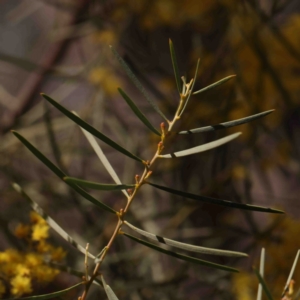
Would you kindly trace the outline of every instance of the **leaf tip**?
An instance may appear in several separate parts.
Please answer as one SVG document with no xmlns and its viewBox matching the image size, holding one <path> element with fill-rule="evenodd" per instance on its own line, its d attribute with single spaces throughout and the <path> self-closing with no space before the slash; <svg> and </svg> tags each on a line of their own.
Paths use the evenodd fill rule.
<svg viewBox="0 0 300 300">
<path fill-rule="evenodd" d="M 21 188 L 18 184 L 14 182 L 14 183 L 11 184 L 14 189 L 15 190 L 20 193 L 21 193 L 22 189 Z"/>
<path fill-rule="evenodd" d="M 18 132 L 14 130 L 9 131 L 16 136 L 18 138 L 20 136 Z"/>
<path fill-rule="evenodd" d="M 241 134 L 242 136 L 242 132 L 238 132 L 236 133 L 235 133 L 231 135 L 233 139 L 234 139 L 240 136 Z"/>
<path fill-rule="evenodd" d="M 40 93 L 40 94 L 44 99 L 48 100 L 49 96 L 48 96 L 44 93 Z"/>
<path fill-rule="evenodd" d="M 44 93 L 40 93 L 40 94 L 44 99 L 48 100 L 51 98 L 48 96 Z"/>
</svg>

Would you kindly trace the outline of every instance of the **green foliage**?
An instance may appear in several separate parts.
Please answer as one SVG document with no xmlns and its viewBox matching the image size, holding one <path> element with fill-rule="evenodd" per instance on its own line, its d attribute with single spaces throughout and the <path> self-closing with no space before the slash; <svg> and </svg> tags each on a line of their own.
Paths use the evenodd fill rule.
<svg viewBox="0 0 300 300">
<path fill-rule="evenodd" d="M 56 292 L 48 294 L 36 296 L 24 297 L 20 299 L 29 300 L 41 300 L 52 299 L 54 298 L 63 296 L 71 290 L 74 289 L 83 284 L 82 282 L 79 283 L 73 286 L 63 290 Z M 6 299 L 9 300 L 15 299 L 17 298 L 13 298 L 11 299 Z"/>
<path fill-rule="evenodd" d="M 80 299 L 85 300 L 92 284 L 97 283 L 97 278 L 101 273 L 101 266 L 114 242 L 120 236 L 125 236 L 135 242 L 165 254 L 191 263 L 231 272 L 239 272 L 234 268 L 207 261 L 168 250 L 124 232 L 123 225 L 127 225 L 132 229 L 142 235 L 172 247 L 179 248 L 189 251 L 208 254 L 234 256 L 242 257 L 247 255 L 243 253 L 202 247 L 183 243 L 153 234 L 136 227 L 127 222 L 127 214 L 140 189 L 147 184 L 153 187 L 175 195 L 208 203 L 246 210 L 270 213 L 284 213 L 279 210 L 257 206 L 252 204 L 244 204 L 220 199 L 216 199 L 193 194 L 148 182 L 152 174 L 154 165 L 162 158 L 168 158 L 173 159 L 213 149 L 231 141 L 241 134 L 236 133 L 209 143 L 181 151 L 165 154 L 164 149 L 174 126 L 184 112 L 191 95 L 195 95 L 216 87 L 234 77 L 229 76 L 207 87 L 195 92 L 193 90 L 199 66 L 199 59 L 196 68 L 195 77 L 188 84 L 183 76 L 181 86 L 178 66 L 173 44 L 170 40 L 170 51 L 175 75 L 175 79 L 179 94 L 179 103 L 172 121 L 169 121 L 119 54 L 112 48 L 113 53 L 130 78 L 161 118 L 168 122 L 160 124 L 161 133 L 156 130 L 145 115 L 141 112 L 133 101 L 120 87 L 119 92 L 136 116 L 155 134 L 160 137 L 157 141 L 157 149 L 151 160 L 145 160 L 130 152 L 86 122 L 75 113 L 70 111 L 48 96 L 42 93 L 43 98 L 67 117 L 80 126 L 89 141 L 107 170 L 112 177 L 116 184 L 103 184 L 70 177 L 58 168 L 35 147 L 21 135 L 13 130 L 13 134 L 43 163 L 62 180 L 87 200 L 105 211 L 115 214 L 117 218 L 115 229 L 107 244 L 96 258 L 76 242 L 48 216 L 19 188 L 15 186 L 48 223 L 54 229 L 86 256 L 86 272 L 84 280 L 84 291 Z M 94 140 L 93 136 L 97 138 L 122 154 L 143 164 L 144 170 L 142 174 L 136 176 L 132 183 L 126 184 L 122 183 L 98 144 Z M 105 190 L 121 190 L 125 196 L 127 201 L 126 205 L 117 211 L 111 207 L 97 200 L 82 188 Z M 269 109 L 268 111 L 238 120 L 227 122 L 198 129 L 180 131 L 179 134 L 202 132 L 240 125 L 264 116 L 274 111 Z M 112 290 L 106 283 L 103 276 L 100 276 L 106 293 L 110 300 L 118 299 Z M 87 256 L 95 258 L 93 273 L 89 275 Z M 51 298 L 53 294 L 31 299 L 46 299 Z M 260 281 L 264 287 L 261 276 L 257 272 Z"/>
</svg>

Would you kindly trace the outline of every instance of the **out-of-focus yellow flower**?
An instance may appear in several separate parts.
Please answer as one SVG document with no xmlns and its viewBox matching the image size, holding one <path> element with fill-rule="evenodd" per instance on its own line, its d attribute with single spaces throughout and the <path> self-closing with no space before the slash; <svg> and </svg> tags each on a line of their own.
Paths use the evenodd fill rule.
<svg viewBox="0 0 300 300">
<path fill-rule="evenodd" d="M 169 78 L 162 78 L 158 83 L 159 89 L 163 91 L 167 94 L 171 94 L 174 90 L 175 86 L 174 84 L 174 80 Z"/>
<path fill-rule="evenodd" d="M 51 245 L 44 240 L 40 240 L 37 246 L 36 247 L 37 252 L 42 253 L 47 253 L 51 251 L 52 247 Z"/>
<path fill-rule="evenodd" d="M 23 264 L 17 264 L 15 267 L 15 273 L 16 275 L 25 276 L 29 276 L 30 274 L 30 269 Z"/>
<path fill-rule="evenodd" d="M 58 247 L 56 248 L 52 247 L 50 251 L 49 251 L 51 256 L 51 260 L 54 261 L 59 262 L 63 260 L 63 259 L 66 255 L 66 251 L 64 251 L 62 247 Z"/>
<path fill-rule="evenodd" d="M 0 263 L 17 263 L 21 261 L 22 260 L 22 256 L 17 250 L 13 249 L 8 249 L 5 251 L 0 253 Z"/>
<path fill-rule="evenodd" d="M 47 239 L 49 236 L 49 227 L 47 223 L 43 224 L 40 223 L 36 224 L 32 227 L 32 240 L 37 241 L 39 241 L 43 239 Z"/>
<path fill-rule="evenodd" d="M 257 282 L 256 277 L 249 273 L 245 272 L 240 272 L 239 274 L 235 274 L 233 277 L 232 285 L 232 289 L 234 293 L 236 296 L 235 298 L 239 300 L 250 300 L 254 299 L 254 294 L 253 285 L 258 286 Z"/>
<path fill-rule="evenodd" d="M 30 268 L 36 267 L 37 266 L 43 264 L 43 260 L 41 255 L 34 253 L 29 253 L 25 255 L 25 259 L 24 264 Z"/>
<path fill-rule="evenodd" d="M 235 166 L 234 166 L 232 170 L 232 174 L 235 179 L 245 179 L 246 175 L 247 175 L 247 171 L 245 167 L 242 165 L 237 165 Z"/>
<path fill-rule="evenodd" d="M 106 45 L 110 45 L 115 44 L 117 37 L 116 38 L 116 34 L 112 29 L 110 30 L 102 30 L 95 33 L 92 38 L 95 43 L 100 43 Z"/>
<path fill-rule="evenodd" d="M 112 73 L 112 71 L 104 67 L 97 67 L 93 69 L 92 69 L 88 77 L 90 82 L 95 85 L 98 86 L 102 87 L 104 91 L 110 95 L 113 95 L 117 93 L 117 87 L 122 85 L 120 81 L 115 74 Z"/>
<path fill-rule="evenodd" d="M 42 283 L 43 282 L 49 282 L 53 280 L 55 276 L 57 276 L 60 272 L 59 270 L 52 268 L 46 265 L 40 265 L 33 269 L 32 274 L 33 278 L 38 282 Z"/>
<path fill-rule="evenodd" d="M 13 249 L 8 249 L 5 251 L 0 253 L 0 261 L 1 273 L 5 275 L 7 277 L 13 276 L 15 273 L 15 266 L 19 263 L 20 263 L 22 259 L 22 255 L 17 251 Z"/>
<path fill-rule="evenodd" d="M 40 215 L 33 211 L 31 211 L 30 214 L 30 219 L 31 223 L 36 224 L 47 224 L 46 222 Z"/>
<path fill-rule="evenodd" d="M 1 252 L 0 255 L 0 263 L 5 263 L 9 261 L 9 256 L 7 252 L 5 251 L 6 252 Z"/>
<path fill-rule="evenodd" d="M 2 280 L 0 280 L 0 297 L 1 299 L 3 295 L 6 291 L 6 289 L 5 285 L 4 285 Z"/>
<path fill-rule="evenodd" d="M 10 282 L 11 286 L 11 294 L 18 296 L 25 294 L 31 293 L 32 292 L 31 279 L 30 277 L 26 277 L 21 275 L 18 275 L 13 278 L 12 278 Z"/>
<path fill-rule="evenodd" d="M 18 225 L 14 231 L 15 236 L 19 238 L 25 238 L 29 236 L 30 232 L 30 226 L 22 224 L 18 224 Z"/>
<path fill-rule="evenodd" d="M 17 238 L 31 237 L 31 240 L 35 242 L 30 244 L 31 252 L 22 252 L 12 249 L 8 249 L 4 252 L 0 252 L 0 270 L 4 283 L 0 279 L 0 298 L 6 291 L 5 286 L 10 284 L 10 297 L 15 296 L 19 297 L 25 294 L 32 293 L 32 286 L 37 282 L 41 284 L 51 282 L 60 271 L 47 265 L 44 260 L 45 255 L 49 257 L 51 261 L 60 261 L 65 257 L 66 253 L 61 247 L 55 247 L 45 241 L 47 240 L 49 233 L 49 226 L 44 219 L 40 217 L 37 213 L 31 212 L 30 217 L 31 225 L 26 225 L 22 224 L 18 225 L 15 231 Z"/>
</svg>

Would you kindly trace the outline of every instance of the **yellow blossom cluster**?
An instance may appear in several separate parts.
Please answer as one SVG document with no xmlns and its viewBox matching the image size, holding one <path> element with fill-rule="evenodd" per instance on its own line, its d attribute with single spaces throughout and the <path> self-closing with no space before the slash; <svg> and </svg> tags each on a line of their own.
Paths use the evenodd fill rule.
<svg viewBox="0 0 300 300">
<path fill-rule="evenodd" d="M 235 298 L 239 300 L 250 300 L 255 299 L 255 292 L 257 292 L 253 289 L 253 285 L 257 287 L 256 281 L 257 283 L 257 281 L 254 275 L 246 272 L 241 272 L 238 274 L 233 276 L 232 289 L 236 297 Z"/>
<path fill-rule="evenodd" d="M 112 71 L 112 70 L 103 66 L 99 66 L 92 69 L 91 70 L 88 77 L 89 81 L 90 82 L 96 86 L 97 86 L 102 89 L 109 95 L 113 95 L 117 93 L 117 88 L 122 85 L 118 77 Z"/>
<path fill-rule="evenodd" d="M 36 213 L 31 211 L 30 218 L 30 224 L 19 224 L 15 229 L 14 234 L 19 238 L 25 240 L 28 246 L 28 250 L 24 252 L 18 251 L 14 249 L 8 249 L 0 253 L 0 298 L 4 297 L 18 297 L 23 295 L 32 293 L 34 289 L 35 285 L 41 286 L 51 282 L 60 271 L 51 267 L 44 261 L 46 260 L 52 262 L 61 262 L 67 253 L 60 247 L 55 247 L 47 242 L 47 238 L 49 237 L 49 225 Z"/>
</svg>

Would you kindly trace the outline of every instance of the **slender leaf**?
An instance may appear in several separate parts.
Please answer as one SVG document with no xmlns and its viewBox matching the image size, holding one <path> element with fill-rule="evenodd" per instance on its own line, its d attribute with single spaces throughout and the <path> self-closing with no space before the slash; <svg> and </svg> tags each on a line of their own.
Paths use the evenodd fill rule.
<svg viewBox="0 0 300 300">
<path fill-rule="evenodd" d="M 283 211 L 264 207 L 247 204 L 237 203 L 231 201 L 218 199 L 189 193 L 177 190 L 167 187 L 162 186 L 148 182 L 147 183 L 156 188 L 163 190 L 172 194 L 184 197 L 191 199 L 208 203 L 220 205 L 229 207 L 234 208 L 247 210 L 264 212 L 273 213 L 284 213 Z"/>
<path fill-rule="evenodd" d="M 109 300 L 118 300 L 117 296 L 115 294 L 112 289 L 111 289 L 109 285 L 107 285 L 103 276 L 101 274 L 101 278 L 104 288 L 104 289 Z"/>
<path fill-rule="evenodd" d="M 266 295 L 269 300 L 273 300 L 272 296 L 264 280 L 258 271 L 258 269 L 257 271 L 254 267 L 254 271 L 261 284 L 264 291 Z"/>
<path fill-rule="evenodd" d="M 264 274 L 265 256 L 265 250 L 263 247 L 261 251 L 260 262 L 260 270 L 259 272 L 262 278 L 263 278 Z M 261 283 L 259 283 L 257 296 L 257 300 L 262 300 L 262 287 Z"/>
<path fill-rule="evenodd" d="M 202 152 L 207 151 L 220 146 L 231 141 L 232 140 L 238 137 L 241 133 L 239 131 L 238 133 L 232 134 L 223 138 L 216 140 L 212 142 L 201 145 L 181 151 L 173 153 L 168 154 L 160 155 L 157 157 L 164 158 L 173 158 L 190 155 Z"/>
<path fill-rule="evenodd" d="M 216 87 L 222 84 L 235 77 L 237 76 L 235 75 L 231 75 L 229 76 L 224 78 L 210 85 L 195 92 L 193 92 L 193 95 L 199 94 L 203 92 L 207 91 Z"/>
<path fill-rule="evenodd" d="M 29 150 L 42 162 L 53 172 L 61 179 L 63 180 L 63 178 L 67 176 L 67 175 L 58 168 L 36 148 L 28 141 L 25 138 L 15 131 L 11 131 Z M 82 196 L 97 206 L 107 211 L 115 214 L 117 212 L 111 208 L 103 203 L 97 200 L 82 189 L 74 184 L 68 183 L 67 184 L 80 194 Z"/>
<path fill-rule="evenodd" d="M 102 163 L 105 168 L 108 172 L 116 184 L 121 184 L 121 182 L 118 176 L 100 147 L 93 135 L 81 127 L 80 128 L 92 147 L 96 153 L 99 159 Z M 128 194 L 126 190 L 122 190 L 123 194 L 127 197 L 128 197 Z M 73 113 L 77 115 L 76 112 L 73 111 Z"/>
<path fill-rule="evenodd" d="M 233 268 L 218 264 L 202 260 L 192 257 L 180 254 L 176 252 L 170 251 L 162 248 L 138 238 L 124 232 L 123 233 L 124 235 L 129 238 L 137 242 L 155 250 L 163 253 L 176 258 L 186 261 L 194 263 L 223 270 L 233 272 L 238 272 L 238 270 Z"/>
<path fill-rule="evenodd" d="M 136 227 L 126 221 L 124 223 L 132 229 L 142 235 L 147 237 L 148 238 L 159 242 L 164 244 L 185 250 L 204 254 L 217 255 L 229 256 L 240 257 L 247 257 L 248 255 L 244 253 L 232 251 L 222 250 L 204 247 L 187 244 L 176 241 L 160 236 L 147 232 Z"/>
<path fill-rule="evenodd" d="M 143 160 L 135 155 L 131 153 L 113 141 L 93 127 L 71 112 L 64 107 L 48 96 L 44 94 L 41 94 L 45 99 L 65 115 L 81 127 L 83 128 L 110 146 L 129 157 L 138 161 L 143 162 Z"/>
<path fill-rule="evenodd" d="M 68 265 L 57 263 L 51 262 L 47 262 L 48 265 L 54 268 L 67 273 L 75 276 L 81 279 L 87 275 L 84 272 L 80 271 L 77 270 L 72 268 Z M 96 279 L 93 280 L 92 284 L 103 287 L 102 286 L 102 284 L 100 280 L 96 278 Z M 89 275 L 88 281 L 91 277 Z"/>
<path fill-rule="evenodd" d="M 94 262 L 96 263 L 94 264 L 97 264 L 103 261 L 103 259 L 102 255 L 105 250 L 106 253 L 107 249 L 107 246 L 106 246 L 98 253 Z"/>
<path fill-rule="evenodd" d="M 44 102 L 44 110 L 45 108 L 44 118 L 47 131 L 47 133 L 49 141 L 55 160 L 59 168 L 64 172 L 65 172 L 65 168 L 62 162 L 60 148 L 58 144 L 55 136 L 54 131 L 52 120 L 51 118 L 49 106 L 47 102 Z"/>
<path fill-rule="evenodd" d="M 44 210 L 34 201 L 31 199 L 19 185 L 15 183 L 12 184 L 12 185 L 14 189 L 24 197 L 29 203 L 33 210 L 43 218 L 51 228 L 55 231 L 64 239 L 68 242 L 74 247 L 81 252 L 81 253 L 86 254 L 86 249 L 77 242 L 62 228 L 50 217 L 46 214 Z M 88 252 L 88 256 L 93 259 L 97 258 L 92 254 Z"/>
<path fill-rule="evenodd" d="M 57 292 L 42 295 L 26 297 L 19 298 L 17 299 L 24 300 L 42 300 L 51 299 L 53 298 L 62 296 L 67 293 L 71 290 L 85 283 L 81 282 L 68 288 Z M 17 298 L 11 298 L 9 299 L 5 299 L 8 300 L 14 300 Z"/>
<path fill-rule="evenodd" d="M 183 108 L 180 113 L 180 117 L 182 115 L 185 110 L 185 109 L 192 94 L 193 90 L 197 77 L 200 61 L 200 59 L 198 59 L 196 67 L 195 75 L 194 76 L 192 86 L 190 90 L 190 94 L 188 96 L 188 98 L 187 98 Z"/>
<path fill-rule="evenodd" d="M 292 277 L 294 273 L 299 257 L 300 253 L 300 250 L 298 250 L 298 251 L 295 258 L 289 275 L 285 286 L 283 291 L 282 298 L 283 298 L 285 294 L 288 290 L 290 282 L 292 279 Z"/>
<path fill-rule="evenodd" d="M 194 129 L 179 132 L 178 134 L 190 134 L 206 132 L 219 130 L 222 129 L 240 125 L 246 123 L 250 122 L 257 119 L 265 116 L 273 112 L 275 110 L 270 110 L 250 116 L 243 118 L 227 122 L 216 124 L 218 125 L 212 125 Z"/>
<path fill-rule="evenodd" d="M 83 197 L 95 205 L 111 213 L 117 214 L 115 213 L 117 212 L 110 207 L 106 205 L 100 201 L 96 199 L 89 194 L 84 190 L 76 185 L 70 183 L 66 183 L 70 186 L 76 191 Z"/>
<path fill-rule="evenodd" d="M 181 91 L 181 81 L 179 73 L 178 63 L 177 62 L 176 55 L 173 43 L 171 39 L 169 39 L 169 45 L 171 57 L 174 72 L 177 88 L 180 95 Z"/>
<path fill-rule="evenodd" d="M 167 118 L 158 107 L 154 102 L 148 93 L 137 78 L 130 69 L 129 67 L 123 59 L 118 53 L 111 45 L 110 47 L 113 53 L 122 66 L 128 76 L 132 81 L 134 84 L 140 91 L 144 96 L 148 102 L 160 116 L 168 122 L 169 122 Z"/>
<path fill-rule="evenodd" d="M 119 185 L 113 184 L 104 184 L 88 181 L 75 178 L 71 177 L 64 177 L 64 181 L 68 183 L 71 183 L 82 186 L 92 189 L 99 190 L 121 190 L 126 189 L 133 188 L 136 186 L 133 184 L 128 185 L 124 184 Z"/>
<path fill-rule="evenodd" d="M 161 136 L 161 134 L 157 131 L 146 117 L 138 108 L 129 96 L 120 88 L 118 88 L 119 93 L 120 93 L 123 98 L 127 103 L 135 114 L 150 130 L 157 135 Z"/>
<path fill-rule="evenodd" d="M 21 135 L 17 132 L 16 131 L 12 131 L 12 132 L 28 149 L 40 160 L 53 172 L 59 177 L 62 178 L 66 175 L 65 174 L 49 160 L 38 150 L 28 141 Z"/>
</svg>

